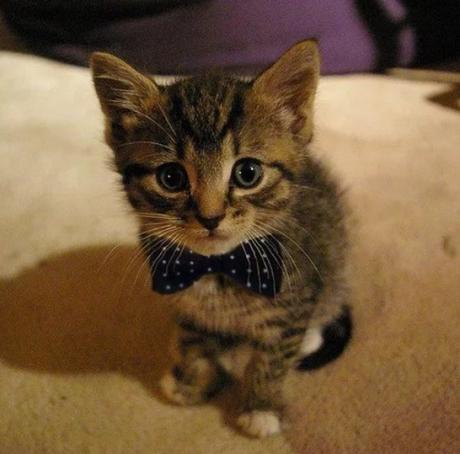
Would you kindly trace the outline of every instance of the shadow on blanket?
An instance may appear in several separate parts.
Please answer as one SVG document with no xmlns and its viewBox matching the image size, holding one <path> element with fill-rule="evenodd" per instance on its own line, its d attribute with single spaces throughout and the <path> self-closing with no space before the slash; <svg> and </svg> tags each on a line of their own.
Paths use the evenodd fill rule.
<svg viewBox="0 0 460 454">
<path fill-rule="evenodd" d="M 148 271 L 140 250 L 134 247 L 102 247 L 82 249 L 47 259 L 34 268 L 26 271 L 13 279 L 0 281 L 0 357 L 14 367 L 55 374 L 73 374 L 116 372 L 135 378 L 159 401 L 166 403 L 158 387 L 158 382 L 165 371 L 171 367 L 172 360 L 169 347 L 174 331 L 172 312 L 166 302 L 151 292 Z M 237 402 L 231 398 L 231 387 L 209 403 L 221 409 L 223 421 L 232 427 L 237 410 Z"/>
<path fill-rule="evenodd" d="M 172 319 L 167 307 L 150 292 L 146 271 L 137 249 L 128 247 L 118 248 L 101 247 L 70 252 L 44 261 L 37 267 L 26 271 L 13 280 L 0 282 L 0 357 L 17 367 L 49 372 L 74 374 L 109 371 L 116 371 L 137 376 L 150 387 L 154 384 L 168 363 L 167 345 L 172 334 Z"/>
</svg>

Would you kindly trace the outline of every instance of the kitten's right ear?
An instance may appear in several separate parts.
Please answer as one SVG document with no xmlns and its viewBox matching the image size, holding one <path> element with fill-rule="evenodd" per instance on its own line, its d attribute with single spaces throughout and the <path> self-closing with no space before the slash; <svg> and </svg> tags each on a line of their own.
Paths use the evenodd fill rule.
<svg viewBox="0 0 460 454">
<path fill-rule="evenodd" d="M 257 104 L 263 104 L 268 107 L 269 113 L 283 119 L 283 123 L 289 124 L 292 131 L 297 134 L 301 132 L 306 138 L 311 137 L 312 131 L 313 103 L 318 82 L 320 69 L 320 60 L 318 46 L 316 40 L 306 40 L 296 44 L 283 54 L 275 63 L 256 78 L 254 82 L 251 95 L 253 101 Z"/>
<path fill-rule="evenodd" d="M 94 83 L 101 107 L 105 115 L 111 119 L 118 118 L 125 113 L 140 117 L 147 114 L 160 100 L 160 93 L 158 88 L 153 80 L 143 75 L 122 60 L 108 53 L 97 52 L 92 54 L 90 64 Z"/>
</svg>

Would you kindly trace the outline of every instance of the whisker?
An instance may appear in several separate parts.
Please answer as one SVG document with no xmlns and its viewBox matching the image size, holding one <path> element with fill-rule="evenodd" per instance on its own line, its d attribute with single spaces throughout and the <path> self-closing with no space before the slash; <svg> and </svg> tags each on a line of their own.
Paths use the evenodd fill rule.
<svg viewBox="0 0 460 454">
<path fill-rule="evenodd" d="M 136 260 L 140 258 L 144 252 L 143 245 L 139 244 L 136 248 L 133 254 L 129 260 L 127 265 L 126 266 L 121 279 L 119 282 L 119 287 L 122 289 L 129 274 L 132 267 L 136 261 Z"/>
<path fill-rule="evenodd" d="M 126 147 L 127 146 L 145 144 L 157 146 L 168 150 L 173 152 L 177 151 L 172 147 L 167 145 L 159 142 L 149 141 L 133 141 L 129 142 L 125 142 L 117 146 L 120 148 Z"/>
<path fill-rule="evenodd" d="M 270 270 L 270 274 L 272 281 L 273 291 L 273 295 L 276 302 L 276 284 L 274 272 L 272 265 L 269 259 L 268 258 L 264 259 L 264 252 L 262 247 L 258 243 L 259 239 L 256 237 L 257 233 L 254 229 L 251 229 L 248 233 L 249 238 L 254 242 L 254 246 L 258 251 L 264 265 L 264 269 Z M 254 230 L 254 234 L 252 233 Z"/>
<path fill-rule="evenodd" d="M 300 281 L 301 274 L 297 264 L 288 250 L 282 243 L 261 225 L 257 223 L 257 227 L 266 235 L 269 235 L 267 242 L 271 249 L 269 251 L 276 261 L 277 260 L 276 255 L 279 256 L 275 246 L 272 244 L 272 240 L 276 241 L 280 248 L 282 252 L 284 252 L 286 256 L 290 261 L 294 268 L 297 273 L 298 278 Z M 287 279 L 288 283 L 289 291 L 296 299 L 298 302 L 298 297 L 297 293 L 292 291 L 292 287 L 293 288 L 290 276 L 290 273 L 285 263 L 281 257 L 281 265 L 283 269 Z M 279 261 L 277 265 L 280 265 Z"/>
<path fill-rule="evenodd" d="M 146 119 L 159 128 L 167 135 L 171 142 L 175 143 L 175 139 L 163 126 L 150 116 L 136 108 L 136 106 L 131 102 L 121 99 L 116 100 L 110 100 L 109 102 L 114 105 L 119 107 L 124 108 L 137 115 Z M 125 92 L 127 94 L 131 94 L 126 90 L 120 90 Z"/>
<path fill-rule="evenodd" d="M 251 241 L 247 241 L 249 242 L 247 243 L 251 249 L 253 253 L 254 259 L 255 257 L 255 262 L 257 271 L 258 279 L 259 293 L 261 290 L 261 277 L 260 272 L 259 263 L 257 259 L 257 256 L 252 245 Z"/>
<path fill-rule="evenodd" d="M 162 260 L 164 256 L 167 252 L 169 250 L 173 247 L 175 247 L 175 242 L 179 237 L 180 239 L 180 232 L 176 232 L 172 234 L 171 235 L 171 236 L 165 239 L 165 243 L 163 243 L 161 252 L 151 265 L 151 275 L 154 276 L 161 260 Z M 163 245 L 166 244 L 166 246 Z"/>
<path fill-rule="evenodd" d="M 321 189 L 314 187 L 306 185 L 303 185 L 295 183 L 291 183 L 291 185 L 296 187 L 297 188 L 304 190 L 308 190 L 312 191 L 323 192 Z"/>
<path fill-rule="evenodd" d="M 138 279 L 140 273 L 144 265 L 148 265 L 150 261 L 151 255 L 154 251 L 152 250 L 147 256 L 143 263 L 141 265 L 137 273 L 134 281 L 134 285 L 135 285 Z M 178 232 L 177 231 L 178 235 L 177 239 L 173 240 L 176 242 L 179 240 L 179 236 L 180 232 Z M 157 271 L 156 270 L 157 266 L 155 266 L 153 270 L 152 274 Z M 169 238 L 165 238 L 166 241 L 170 241 L 170 239 Z M 147 280 L 147 278 L 144 282 L 144 286 L 146 284 Z M 159 263 L 158 261 L 157 264 Z"/>
<path fill-rule="evenodd" d="M 250 260 L 249 261 L 250 254 L 248 254 L 246 249 L 244 245 L 244 242 L 241 243 L 241 244 L 243 251 L 244 252 L 247 263 L 248 269 L 252 268 L 251 267 Z"/>
<path fill-rule="evenodd" d="M 136 276 L 136 282 L 141 269 L 144 264 L 147 265 L 150 270 L 150 276 L 153 276 L 157 266 L 162 257 L 166 253 L 166 249 L 161 249 L 160 253 L 153 261 L 151 260 L 152 256 L 156 250 L 166 244 L 170 241 L 169 238 L 158 238 L 153 242 L 145 245 L 145 258 Z"/>
<path fill-rule="evenodd" d="M 175 137 L 177 138 L 177 134 L 172 125 L 169 119 L 160 103 L 158 103 L 158 108 L 159 106 L 160 111 L 162 114 L 170 129 L 174 136 Z"/>
<path fill-rule="evenodd" d="M 108 252 L 100 265 L 97 270 L 97 275 L 99 275 L 102 269 L 106 264 L 111 257 L 112 257 L 116 250 L 123 246 L 124 245 L 120 243 L 112 247 L 110 251 Z"/>
<path fill-rule="evenodd" d="M 291 217 L 286 220 L 283 220 L 283 222 L 290 222 L 294 224 L 295 224 L 295 228 L 299 228 L 301 230 L 307 235 L 309 236 L 309 237 L 317 248 L 324 254 L 325 254 L 325 252 L 323 248 L 308 230 L 303 226 L 294 218 Z"/>
<path fill-rule="evenodd" d="M 282 268 L 288 282 L 289 292 L 291 294 L 293 293 L 292 288 L 289 271 L 283 259 L 279 254 L 275 247 L 272 243 L 270 238 L 267 238 L 267 243 L 266 243 L 269 247 L 269 252 L 277 264 Z M 270 233 L 265 230 L 259 225 L 253 226 L 263 235 L 270 235 Z"/>
<path fill-rule="evenodd" d="M 270 228 L 284 237 L 295 245 L 298 249 L 307 259 L 310 263 L 318 275 L 321 281 L 323 281 L 323 279 L 319 270 L 317 266 L 312 259 L 308 253 L 300 246 L 298 242 L 293 239 L 283 231 L 278 229 L 271 225 Z"/>
</svg>

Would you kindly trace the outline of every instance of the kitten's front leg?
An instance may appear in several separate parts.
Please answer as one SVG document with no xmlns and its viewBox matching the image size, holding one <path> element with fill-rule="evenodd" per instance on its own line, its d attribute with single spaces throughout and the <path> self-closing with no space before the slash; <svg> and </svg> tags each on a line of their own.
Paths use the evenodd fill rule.
<svg viewBox="0 0 460 454">
<path fill-rule="evenodd" d="M 283 338 L 277 345 L 256 345 L 253 356 L 246 370 L 243 386 L 244 390 L 243 396 L 244 400 L 242 412 L 237 421 L 243 431 L 252 436 L 263 437 L 275 434 L 281 431 L 281 413 L 284 407 L 282 388 L 284 380 L 288 371 L 294 362 L 300 347 L 302 336 L 297 334 Z"/>
<path fill-rule="evenodd" d="M 178 337 L 177 344 L 177 354 L 176 363 L 170 372 L 165 375 L 161 381 L 161 387 L 164 395 L 170 400 L 181 405 L 190 405 L 202 403 L 207 400 L 220 390 L 225 384 L 228 378 L 221 367 L 217 364 L 216 357 L 218 351 L 215 339 L 210 335 L 190 329 L 182 329 Z"/>
</svg>

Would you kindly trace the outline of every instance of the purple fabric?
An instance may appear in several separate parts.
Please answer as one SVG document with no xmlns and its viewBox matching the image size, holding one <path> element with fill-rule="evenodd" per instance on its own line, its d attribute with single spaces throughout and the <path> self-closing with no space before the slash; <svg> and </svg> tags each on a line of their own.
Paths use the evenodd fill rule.
<svg viewBox="0 0 460 454">
<path fill-rule="evenodd" d="M 372 40 L 352 1 L 322 0 L 290 0 L 281 2 L 277 0 L 215 0 L 185 8 L 176 9 L 160 16 L 132 19 L 99 27 L 85 37 L 89 46 L 119 54 L 132 63 L 154 72 L 165 73 L 192 72 L 211 67 L 258 69 L 269 64 L 294 43 L 307 38 L 313 37 L 318 39 L 323 60 L 322 69 L 324 73 L 341 73 L 355 71 L 368 71 L 374 69 L 375 51 Z M 414 57 L 414 37 L 408 32 L 400 50 L 399 64 L 408 65 Z M 55 48 L 55 54 L 64 58 L 73 49 L 70 45 Z M 386 3 L 395 7 L 396 0 L 387 0 Z"/>
<path fill-rule="evenodd" d="M 339 73 L 380 70 L 395 65 L 401 66 L 443 60 L 458 51 L 458 24 L 454 18 L 460 2 L 447 0 L 435 5 L 429 0 L 209 0 L 174 8 L 160 14 L 138 14 L 134 17 L 66 17 L 62 18 L 34 17 L 25 19 L 18 15 L 12 20 L 24 32 L 29 33 L 29 41 L 39 53 L 79 64 L 87 64 L 89 54 L 95 50 L 104 50 L 116 54 L 142 69 L 159 74 L 188 73 L 216 67 L 250 72 L 267 66 L 295 42 L 312 37 L 319 41 L 323 61 L 322 73 Z M 429 60 L 423 58 L 422 43 L 428 50 Z"/>
</svg>

